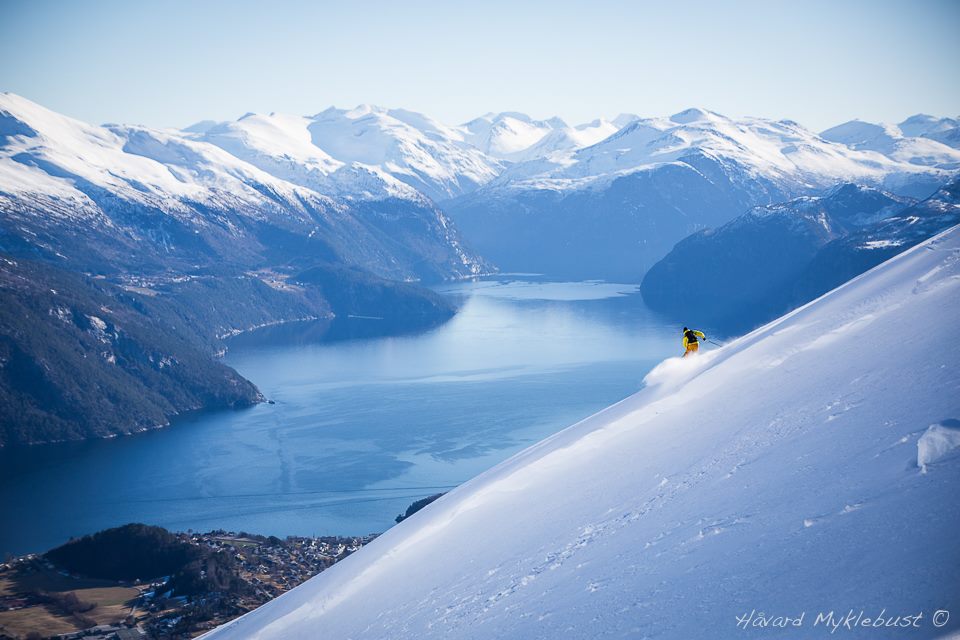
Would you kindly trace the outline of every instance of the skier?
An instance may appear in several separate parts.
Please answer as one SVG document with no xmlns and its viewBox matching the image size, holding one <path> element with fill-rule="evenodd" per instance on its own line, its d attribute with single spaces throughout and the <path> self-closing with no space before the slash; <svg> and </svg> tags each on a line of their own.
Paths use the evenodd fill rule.
<svg viewBox="0 0 960 640">
<path fill-rule="evenodd" d="M 689 355 L 697 353 L 699 348 L 699 339 L 705 340 L 706 338 L 705 334 L 699 331 L 690 329 L 687 327 L 683 327 L 683 344 L 685 351 L 682 357 L 686 357 Z"/>
</svg>

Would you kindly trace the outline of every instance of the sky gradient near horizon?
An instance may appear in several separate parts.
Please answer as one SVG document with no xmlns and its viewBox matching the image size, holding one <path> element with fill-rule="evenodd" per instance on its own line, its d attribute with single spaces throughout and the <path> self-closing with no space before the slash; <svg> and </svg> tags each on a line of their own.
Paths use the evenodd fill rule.
<svg viewBox="0 0 960 640">
<path fill-rule="evenodd" d="M 851 119 L 896 122 L 918 112 L 954 117 L 960 114 L 960 37 L 960 2 L 952 0 L 886 0 L 730 2 L 689 0 L 682 3 L 590 1 L 460 3 L 440 0 L 345 2 L 210 0 L 198 3 L 170 0 L 65 2 L 52 0 L 0 0 L 0 90 L 20 94 L 49 108 L 94 123 L 115 122 L 182 127 L 202 119 L 235 119 L 247 111 L 313 114 L 329 106 L 350 107 L 364 103 L 421 111 L 453 125 L 490 111 L 521 111 L 542 119 L 557 114 L 573 124 L 626 112 L 647 116 L 668 115 L 693 105 L 735 117 L 746 115 L 793 119 L 816 131 Z"/>
</svg>

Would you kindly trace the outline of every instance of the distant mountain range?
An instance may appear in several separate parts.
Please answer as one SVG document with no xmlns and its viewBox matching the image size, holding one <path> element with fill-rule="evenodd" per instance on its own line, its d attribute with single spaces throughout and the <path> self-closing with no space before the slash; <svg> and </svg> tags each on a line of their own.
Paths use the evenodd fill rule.
<svg viewBox="0 0 960 640">
<path fill-rule="evenodd" d="M 883 155 L 916 164 L 958 168 L 956 155 L 943 147 L 960 148 L 960 120 L 949 118 L 940 119 L 925 115 L 916 115 L 896 125 L 864 122 L 856 120 L 828 129 L 820 134 L 824 139 L 840 143 L 855 149 L 879 152 Z"/>
<path fill-rule="evenodd" d="M 246 143 L 251 158 L 275 172 L 271 173 L 216 146 L 183 133 L 120 125 L 91 126 L 52 112 L 15 95 L 2 94 L 0 100 L 0 245 L 6 251 L 30 253 L 98 273 L 114 268 L 133 267 L 138 271 L 187 269 L 212 262 L 246 269 L 285 264 L 307 267 L 320 260 L 362 268 L 381 276 L 399 280 L 434 280 L 473 274 L 487 269 L 480 259 L 464 249 L 448 218 L 429 199 L 372 166 L 350 166 L 349 193 L 319 191 L 277 176 L 284 167 L 269 165 L 266 152 L 256 156 L 259 143 L 270 137 L 242 119 L 233 130 L 216 125 L 205 134 L 225 145 L 229 130 Z M 275 157 L 288 159 L 309 176 L 320 171 L 321 150 L 308 160 L 293 149 Z M 281 147 L 287 140 L 280 137 L 273 144 Z"/>
<path fill-rule="evenodd" d="M 553 151 L 540 157 L 509 165 L 500 176 L 472 193 L 441 203 L 473 247 L 505 270 L 543 272 L 568 277 L 637 280 L 679 240 L 699 229 L 721 225 L 749 208 L 820 192 L 842 182 L 857 182 L 915 198 L 926 197 L 957 172 L 960 150 L 937 140 L 901 135 L 893 145 L 860 146 L 826 139 L 793 122 L 750 118 L 735 120 L 702 109 L 690 109 L 667 118 L 622 118 L 617 132 L 592 145 Z M 930 121 L 924 131 L 935 131 L 955 121 Z"/>
<path fill-rule="evenodd" d="M 488 114 L 454 127 L 413 111 L 364 105 L 350 110 L 331 108 L 311 116 L 249 114 L 230 122 L 205 121 L 179 131 L 115 124 L 95 126 L 58 114 L 15 94 L 0 93 L 0 300 L 9 312 L 0 318 L 0 396 L 8 400 L 0 414 L 0 444 L 110 435 L 158 425 L 182 411 L 211 406 L 235 406 L 257 401 L 259 392 L 226 368 L 199 363 L 223 349 L 223 337 L 261 325 L 347 314 L 362 308 L 365 315 L 402 316 L 428 324 L 453 313 L 449 305 L 416 284 L 503 270 L 545 273 L 554 277 L 638 280 L 682 238 L 703 228 L 720 226 L 749 209 L 819 192 L 849 181 L 889 191 L 891 198 L 924 198 L 959 173 L 957 120 L 917 115 L 895 126 L 848 123 L 818 135 L 795 123 L 754 118 L 734 119 L 692 108 L 664 119 L 626 115 L 573 126 L 558 118 L 539 120 L 517 113 Z M 103 398 L 143 397 L 137 418 L 102 404 Z M 72 406 L 78 419 L 68 425 L 55 415 L 54 408 Z M 170 387 L 163 402 L 133 389 Z M 97 389 L 79 392 L 72 379 L 104 381 Z M 194 362 L 182 373 L 157 362 Z"/>
<path fill-rule="evenodd" d="M 147 259 L 167 267 L 173 259 L 192 264 L 197 251 L 242 264 L 274 262 L 271 251 L 307 266 L 318 255 L 393 279 L 435 279 L 489 270 L 467 246 L 503 269 L 572 277 L 638 279 L 679 240 L 700 228 L 722 224 L 749 208 L 821 192 L 842 182 L 856 182 L 914 198 L 926 197 L 960 170 L 957 119 L 916 115 L 895 126 L 851 121 L 818 135 L 793 122 L 754 118 L 732 119 L 701 109 L 689 109 L 664 119 L 626 114 L 573 127 L 560 119 L 536 120 L 519 113 L 488 114 L 454 127 L 415 112 L 364 105 L 351 110 L 331 108 L 311 116 L 247 114 L 232 122 L 204 122 L 178 131 L 119 125 L 91 126 L 54 113 L 11 93 L 0 97 L 0 201 L 11 243 L 21 240 L 48 256 L 60 253 L 76 261 L 92 249 L 91 264 L 105 258 L 119 262 L 135 248 L 137 266 Z M 72 227 L 73 246 L 50 226 Z"/>
</svg>

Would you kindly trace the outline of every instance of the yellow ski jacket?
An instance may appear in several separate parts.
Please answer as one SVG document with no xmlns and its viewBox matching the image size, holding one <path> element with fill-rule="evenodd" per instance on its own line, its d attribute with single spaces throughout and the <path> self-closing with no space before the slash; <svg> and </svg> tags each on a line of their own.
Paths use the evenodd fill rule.
<svg viewBox="0 0 960 640">
<path fill-rule="evenodd" d="M 689 337 L 691 333 L 695 336 L 700 339 L 706 339 L 705 334 L 699 331 L 695 330 L 689 330 L 683 333 L 683 347 L 686 349 L 688 345 L 691 341 Z M 695 338 L 692 342 L 698 342 Z"/>
</svg>

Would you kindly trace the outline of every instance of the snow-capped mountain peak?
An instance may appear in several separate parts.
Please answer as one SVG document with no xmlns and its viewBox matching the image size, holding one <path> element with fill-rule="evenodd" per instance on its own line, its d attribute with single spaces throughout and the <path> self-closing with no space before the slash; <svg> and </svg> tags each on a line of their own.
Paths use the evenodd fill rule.
<svg viewBox="0 0 960 640">
<path fill-rule="evenodd" d="M 219 121 L 209 120 L 201 120 L 182 129 L 182 131 L 186 133 L 203 134 L 215 127 L 223 123 Z"/>
<path fill-rule="evenodd" d="M 358 163 L 390 175 L 435 200 L 442 200 L 462 194 L 493 179 L 500 172 L 500 164 L 464 142 L 460 133 L 421 114 L 410 111 L 384 109 L 362 105 L 350 111 L 327 109 L 311 119 L 308 128 L 312 144 L 322 149 L 332 157 L 346 163 Z"/>
<path fill-rule="evenodd" d="M 513 162 L 518 162 L 538 158 L 560 150 L 576 148 L 592 143 L 616 130 L 616 126 L 599 119 L 592 123 L 571 127 L 562 118 L 554 117 L 544 120 L 536 120 L 525 114 L 514 112 L 504 112 L 497 114 L 489 113 L 461 125 L 460 129 L 463 133 L 463 139 L 490 156 Z"/>
<path fill-rule="evenodd" d="M 939 118 L 925 114 L 916 114 L 904 120 L 898 125 L 903 135 L 911 137 L 928 137 L 932 134 L 942 133 L 960 127 L 960 118 Z"/>
<path fill-rule="evenodd" d="M 679 124 L 690 124 L 698 122 L 716 122 L 728 119 L 719 114 L 700 108 L 689 108 L 685 110 L 672 115 L 669 119 L 673 122 Z"/>
<path fill-rule="evenodd" d="M 869 148 L 880 140 L 893 139 L 903 137 L 903 133 L 897 126 L 883 123 L 873 123 L 856 120 L 852 120 L 823 131 L 820 135 L 825 139 L 856 148 Z"/>
<path fill-rule="evenodd" d="M 352 109 L 345 111 L 343 115 L 347 118 L 352 119 L 356 119 L 373 114 L 386 114 L 388 110 L 379 106 L 368 104 L 360 104 Z"/>
<path fill-rule="evenodd" d="M 636 120 L 640 119 L 639 115 L 628 113 L 621 113 L 613 119 L 611 121 L 613 125 L 619 129 Z"/>
<path fill-rule="evenodd" d="M 878 152 L 897 161 L 926 166 L 934 166 L 951 169 L 960 168 L 960 150 L 954 148 L 937 140 L 933 136 L 946 136 L 947 141 L 959 123 L 946 119 L 936 120 L 929 116 L 917 115 L 904 121 L 901 126 L 884 123 L 873 123 L 854 120 L 829 129 L 820 134 L 824 139 L 843 144 L 853 149 Z"/>
<path fill-rule="evenodd" d="M 547 122 L 533 120 L 524 114 L 505 112 L 492 117 L 486 116 L 470 121 L 462 126 L 465 139 L 486 154 L 503 159 L 509 159 L 512 155 L 525 150 L 539 142 L 553 127 Z"/>
<path fill-rule="evenodd" d="M 129 200 L 163 208 L 180 209 L 175 199 L 186 198 L 195 201 L 215 200 L 214 191 L 251 203 L 263 199 L 248 183 L 257 182 L 268 184 L 279 193 L 293 195 L 293 187 L 261 172 L 212 146 L 191 142 L 173 132 L 152 131 L 141 127 L 103 127 L 87 124 L 54 112 L 13 94 L 4 94 L 0 99 L 0 114 L 6 131 L 18 128 L 31 132 L 5 137 L 0 152 L 5 179 L 3 190 L 9 193 L 33 193 L 46 198 L 56 195 L 90 205 L 89 193 L 94 189 L 109 190 Z"/>
</svg>

